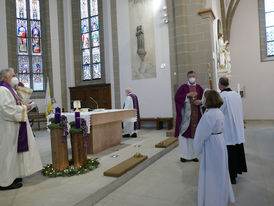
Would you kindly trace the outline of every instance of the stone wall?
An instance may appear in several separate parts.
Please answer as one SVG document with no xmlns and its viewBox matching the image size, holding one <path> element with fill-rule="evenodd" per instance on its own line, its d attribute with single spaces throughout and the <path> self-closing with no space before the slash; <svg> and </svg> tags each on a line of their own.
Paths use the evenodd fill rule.
<svg viewBox="0 0 274 206">
<path fill-rule="evenodd" d="M 192 70 L 197 73 L 197 82 L 205 88 L 209 87 L 208 67 L 208 63 L 212 63 L 212 40 L 211 36 L 212 26 L 212 21 L 209 19 L 203 19 L 198 14 L 198 12 L 204 9 L 204 0 L 190 0 L 182 1 L 172 0 L 168 2 L 169 31 L 170 49 L 171 71 L 171 79 L 173 91 L 172 95 L 174 96 L 176 91 L 180 85 L 186 82 L 187 80 L 186 76 L 188 71 Z"/>
</svg>

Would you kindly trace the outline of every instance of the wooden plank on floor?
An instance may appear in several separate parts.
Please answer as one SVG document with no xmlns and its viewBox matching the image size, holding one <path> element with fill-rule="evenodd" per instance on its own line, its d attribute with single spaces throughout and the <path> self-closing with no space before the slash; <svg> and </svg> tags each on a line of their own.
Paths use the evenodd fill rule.
<svg viewBox="0 0 274 206">
<path fill-rule="evenodd" d="M 119 177 L 121 176 L 138 165 L 139 164 L 148 158 L 148 156 L 140 155 L 142 156 L 138 157 L 134 156 L 126 160 L 115 166 L 104 172 L 104 176 Z"/>
<path fill-rule="evenodd" d="M 178 138 L 172 137 L 168 138 L 166 140 L 162 141 L 155 145 L 156 148 L 166 148 L 177 141 L 178 141 Z"/>
</svg>

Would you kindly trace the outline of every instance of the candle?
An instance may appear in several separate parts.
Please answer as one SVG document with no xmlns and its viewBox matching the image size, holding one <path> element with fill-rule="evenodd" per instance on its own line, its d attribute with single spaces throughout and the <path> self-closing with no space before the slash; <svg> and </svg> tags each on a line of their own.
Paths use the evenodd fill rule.
<svg viewBox="0 0 274 206">
<path fill-rule="evenodd" d="M 59 113 L 55 113 L 55 124 L 59 124 L 61 119 L 61 114 Z"/>
<path fill-rule="evenodd" d="M 237 91 L 239 95 L 240 93 L 240 84 L 238 82 L 237 87 Z"/>
<path fill-rule="evenodd" d="M 77 117 L 80 117 L 80 112 L 75 112 L 75 121 Z"/>
<path fill-rule="evenodd" d="M 76 117 L 76 128 L 79 129 L 80 127 L 80 117 Z"/>
<path fill-rule="evenodd" d="M 55 113 L 59 113 L 60 115 L 61 111 L 61 108 L 57 107 L 55 109 Z"/>
</svg>

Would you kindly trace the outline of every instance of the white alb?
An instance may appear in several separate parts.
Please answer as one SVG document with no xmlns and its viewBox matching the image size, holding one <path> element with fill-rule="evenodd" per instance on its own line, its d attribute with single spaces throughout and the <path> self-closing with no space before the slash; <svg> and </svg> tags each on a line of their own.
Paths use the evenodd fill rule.
<svg viewBox="0 0 274 206">
<path fill-rule="evenodd" d="M 209 109 L 202 117 L 200 121 L 196 130 L 194 141 L 194 150 L 196 155 L 202 154 L 200 166 L 199 178 L 198 197 L 198 206 L 227 206 L 229 202 L 233 202 L 235 201 L 229 174 L 227 149 L 225 143 L 223 134 L 224 130 L 224 117 L 222 113 L 219 109 Z"/>
</svg>

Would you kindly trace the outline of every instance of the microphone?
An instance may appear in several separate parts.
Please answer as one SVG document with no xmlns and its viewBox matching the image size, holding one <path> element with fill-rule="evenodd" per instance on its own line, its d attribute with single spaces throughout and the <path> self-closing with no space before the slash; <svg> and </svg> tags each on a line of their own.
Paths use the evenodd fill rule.
<svg viewBox="0 0 274 206">
<path fill-rule="evenodd" d="M 98 110 L 98 104 L 96 100 L 93 99 L 95 98 L 90 97 L 90 98 L 96 105 Z"/>
</svg>

